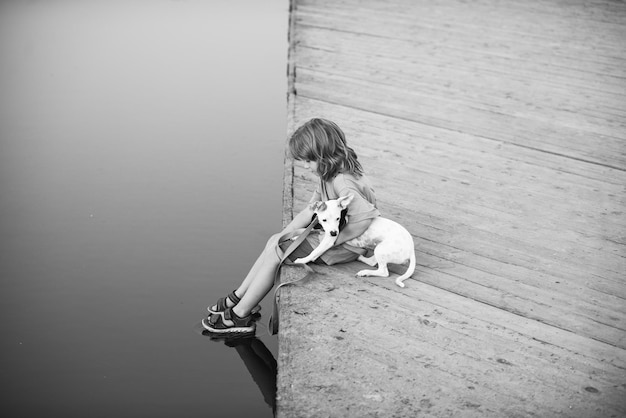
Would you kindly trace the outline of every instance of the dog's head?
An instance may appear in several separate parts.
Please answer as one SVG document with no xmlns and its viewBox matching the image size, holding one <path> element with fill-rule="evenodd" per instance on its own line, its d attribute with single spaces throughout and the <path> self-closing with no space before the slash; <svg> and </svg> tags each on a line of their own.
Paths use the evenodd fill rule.
<svg viewBox="0 0 626 418">
<path fill-rule="evenodd" d="M 340 228 L 342 210 L 345 210 L 354 197 L 352 193 L 335 200 L 322 201 L 318 201 L 311 204 L 309 208 L 317 214 L 318 221 L 326 233 L 334 237 L 338 235 Z"/>
</svg>

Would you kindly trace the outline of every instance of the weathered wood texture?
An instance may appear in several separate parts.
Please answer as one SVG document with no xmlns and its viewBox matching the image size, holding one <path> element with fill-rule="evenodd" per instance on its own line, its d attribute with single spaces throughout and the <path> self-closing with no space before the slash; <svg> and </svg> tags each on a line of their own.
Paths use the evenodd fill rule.
<svg viewBox="0 0 626 418">
<path fill-rule="evenodd" d="M 278 417 L 457 416 L 551 416 L 598 417 L 626 416 L 626 197 L 626 4 L 620 1 L 540 0 L 517 1 L 409 0 L 388 1 L 326 0 L 293 0 L 291 13 L 289 131 L 314 116 L 332 119 L 342 126 L 375 188 L 382 214 L 403 223 L 415 238 L 418 269 L 402 290 L 389 279 L 358 279 L 352 276 L 361 266 L 356 263 L 317 269 L 324 273 L 282 291 L 279 344 Z M 285 181 L 285 220 L 307 203 L 317 180 L 287 158 Z M 297 269 L 285 269 L 286 280 L 303 273 Z"/>
</svg>

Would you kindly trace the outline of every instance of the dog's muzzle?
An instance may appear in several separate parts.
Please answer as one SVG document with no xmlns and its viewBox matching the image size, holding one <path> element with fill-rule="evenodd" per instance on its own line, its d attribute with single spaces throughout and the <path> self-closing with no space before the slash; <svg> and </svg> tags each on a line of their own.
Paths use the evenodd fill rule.
<svg viewBox="0 0 626 418">
<path fill-rule="evenodd" d="M 331 230 L 330 235 L 334 237 L 338 235 L 338 232 L 336 231 L 332 231 Z"/>
</svg>

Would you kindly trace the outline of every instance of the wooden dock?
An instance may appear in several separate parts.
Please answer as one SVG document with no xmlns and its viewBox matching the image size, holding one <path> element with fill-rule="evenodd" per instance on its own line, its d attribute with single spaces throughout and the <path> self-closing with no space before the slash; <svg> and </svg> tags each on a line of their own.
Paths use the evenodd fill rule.
<svg viewBox="0 0 626 418">
<path fill-rule="evenodd" d="M 626 5 L 623 1 L 539 0 L 437 0 L 292 0 L 289 69 L 289 133 L 311 117 L 327 117 L 341 125 L 375 188 L 382 214 L 404 224 L 415 239 L 418 269 L 402 290 L 391 279 L 353 277 L 360 263 L 317 269 L 320 273 L 281 291 L 277 417 L 625 417 L 626 409 Z M 297 163 L 285 160 L 285 221 L 308 202 L 316 180 Z M 283 281 L 305 274 L 302 269 L 284 268 Z"/>
</svg>

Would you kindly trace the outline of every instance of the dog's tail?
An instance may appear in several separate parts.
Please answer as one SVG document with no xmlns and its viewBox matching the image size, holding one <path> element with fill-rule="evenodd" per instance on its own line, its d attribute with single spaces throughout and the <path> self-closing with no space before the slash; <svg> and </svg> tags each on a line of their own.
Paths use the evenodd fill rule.
<svg viewBox="0 0 626 418">
<path fill-rule="evenodd" d="M 412 249 L 411 252 L 409 260 L 409 265 L 407 271 L 402 275 L 397 278 L 395 282 L 398 286 L 403 287 L 406 285 L 402 282 L 411 276 L 414 273 L 416 265 L 416 258 L 414 249 Z"/>
</svg>

